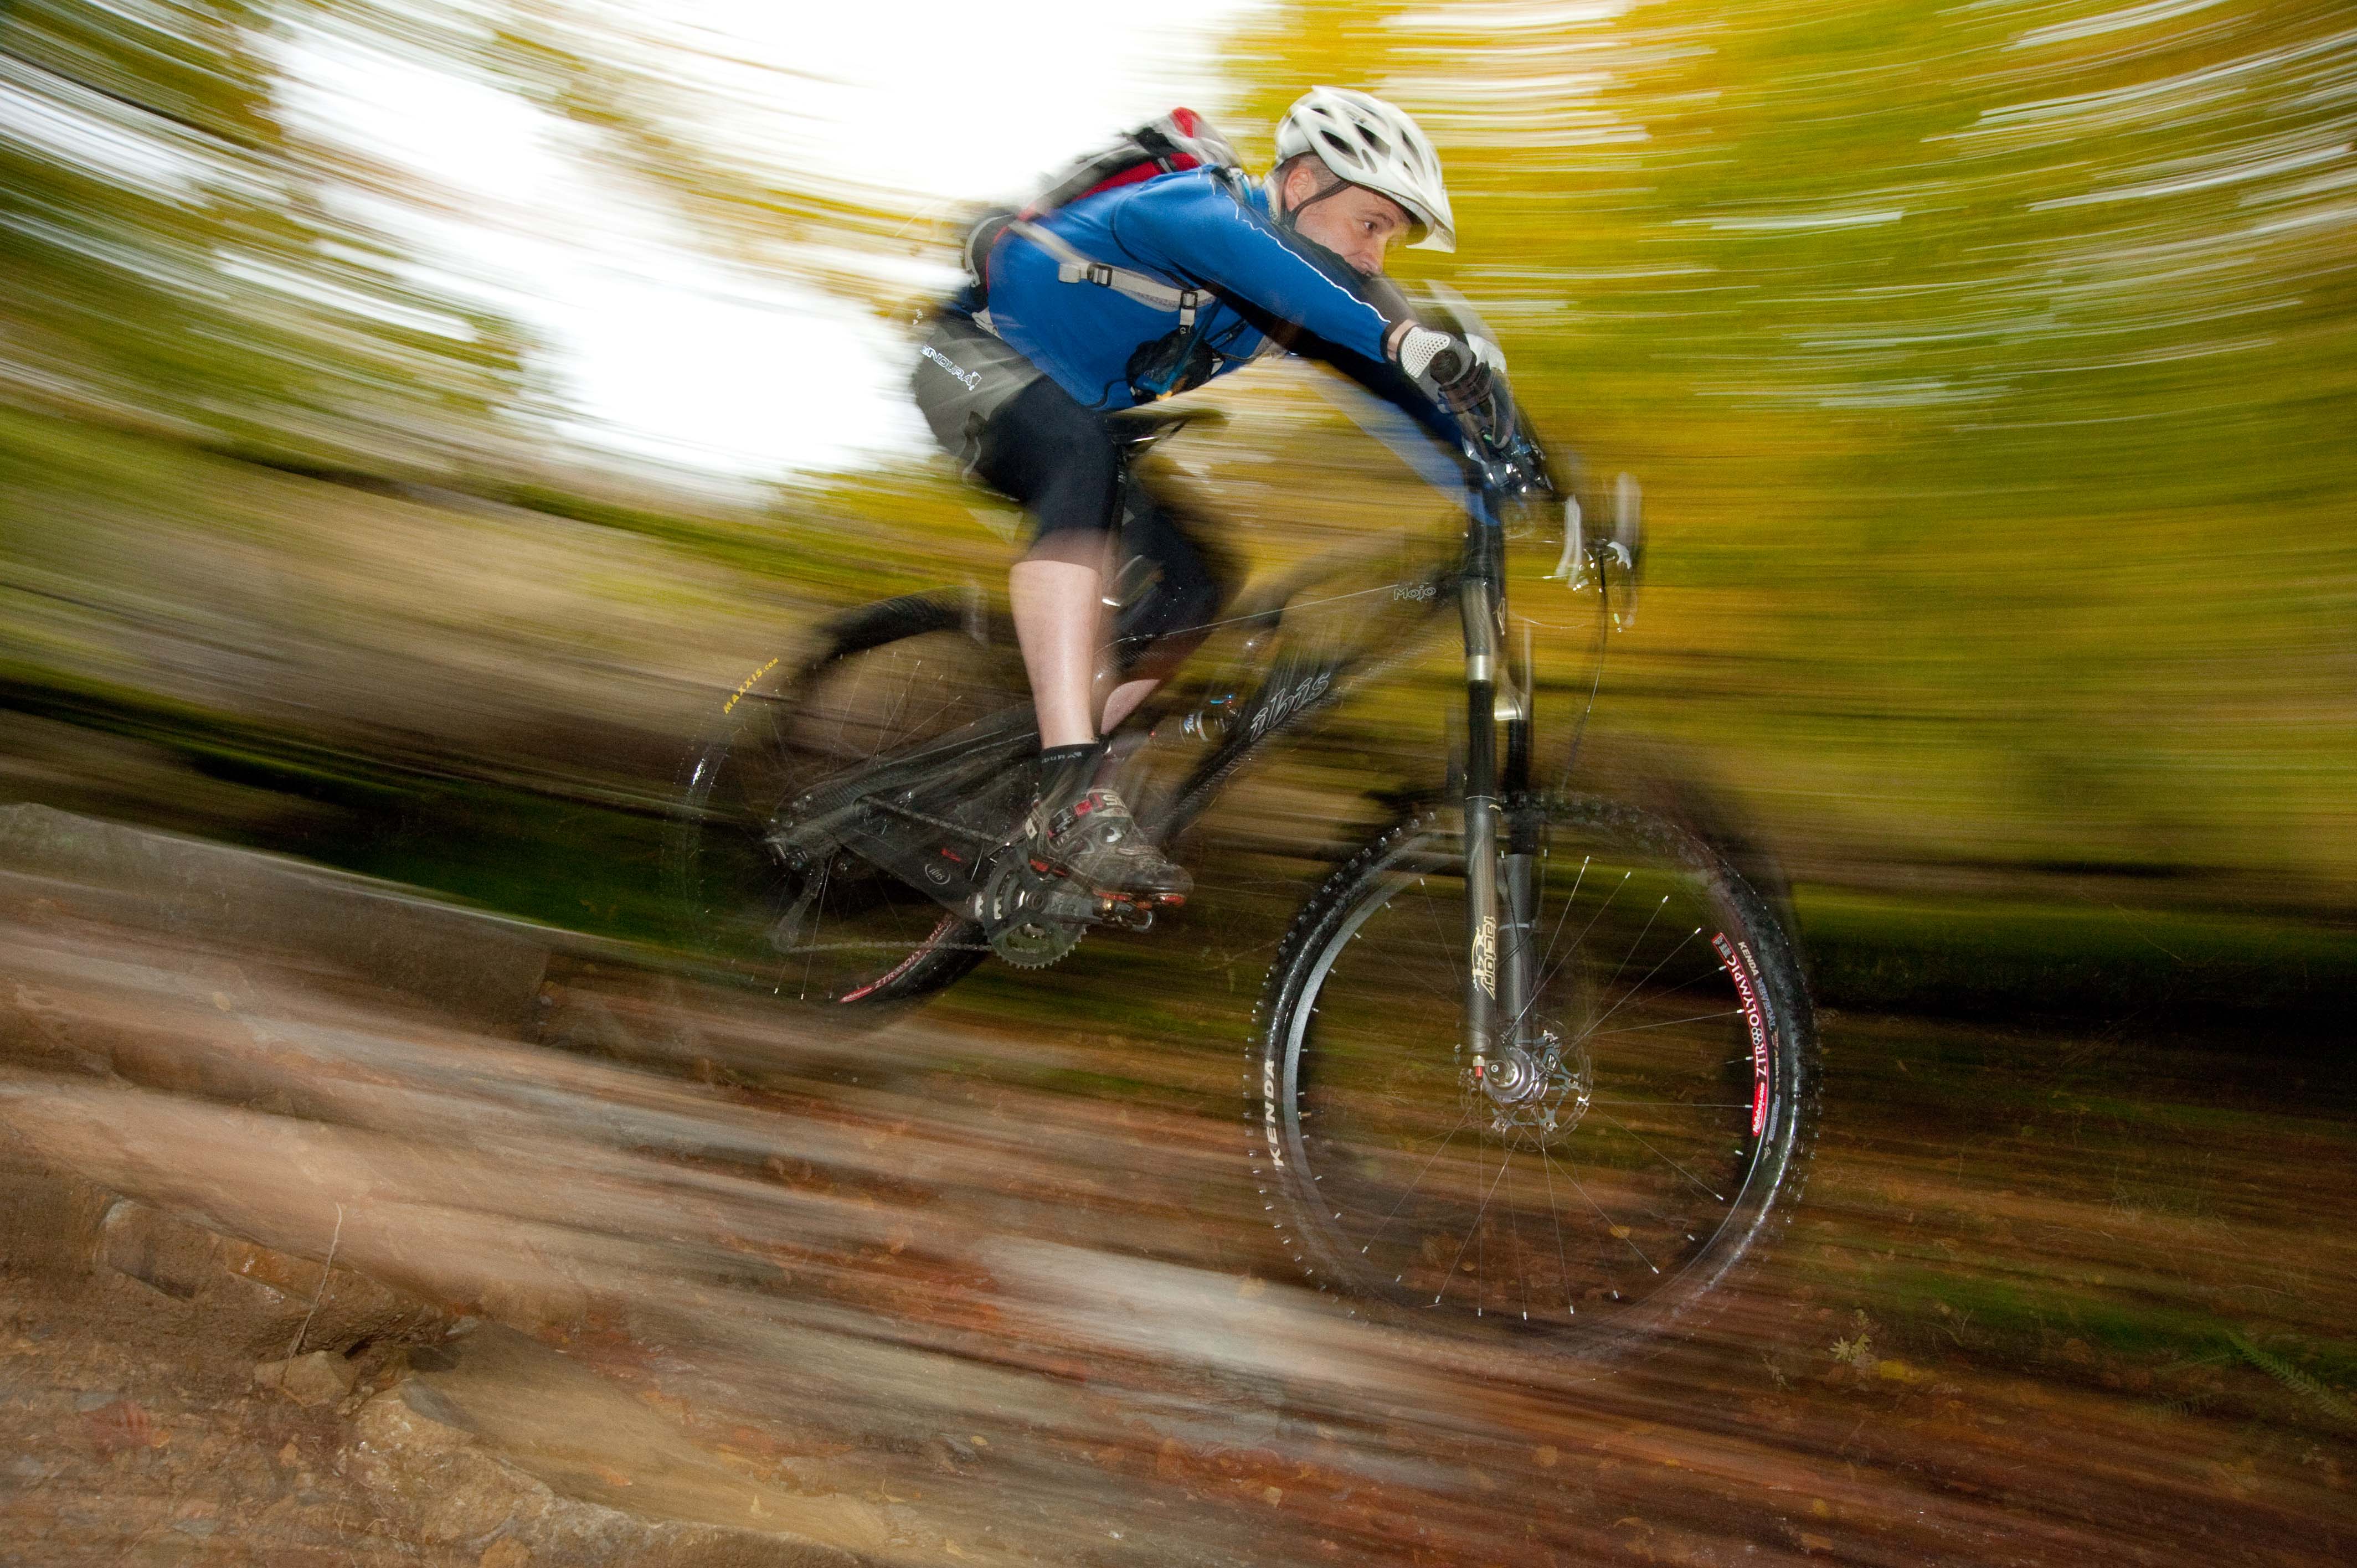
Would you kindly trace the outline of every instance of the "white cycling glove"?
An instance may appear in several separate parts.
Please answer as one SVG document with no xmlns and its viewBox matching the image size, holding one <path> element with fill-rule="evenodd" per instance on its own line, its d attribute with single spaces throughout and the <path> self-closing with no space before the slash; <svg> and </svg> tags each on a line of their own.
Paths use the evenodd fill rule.
<svg viewBox="0 0 2357 1568">
<path fill-rule="evenodd" d="M 1448 333 L 1411 323 L 1400 335 L 1394 349 L 1394 360 L 1410 378 L 1431 382 L 1451 412 L 1463 413 L 1480 404 L 1491 395 L 1492 372 L 1489 355 L 1480 350 L 1488 346 L 1470 342 Z"/>
</svg>

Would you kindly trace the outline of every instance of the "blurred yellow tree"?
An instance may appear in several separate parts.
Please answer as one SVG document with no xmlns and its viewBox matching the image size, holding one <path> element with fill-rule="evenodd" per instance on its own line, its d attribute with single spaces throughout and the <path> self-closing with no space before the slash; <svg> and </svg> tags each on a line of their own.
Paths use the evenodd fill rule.
<svg viewBox="0 0 2357 1568">
<path fill-rule="evenodd" d="M 2304 878 L 2357 868 L 2350 796 L 2357 768 L 2357 542 L 2349 497 L 2357 475 L 2357 167 L 2348 109 L 2357 87 L 2345 8 L 2324 0 L 2123 7 L 2094 0 L 1930 7 L 1904 1 L 1491 0 L 1392 5 L 1297 0 L 1267 12 L 1229 57 L 1265 121 L 1311 81 L 1365 86 L 1409 107 L 1440 143 L 1464 237 L 1448 270 L 1506 332 L 1525 400 L 1600 462 L 1646 478 L 1669 599 L 1622 674 L 1647 723 L 1703 742 L 1803 825 L 1904 832 L 1919 854 L 2120 866 L 2242 864 Z"/>
</svg>

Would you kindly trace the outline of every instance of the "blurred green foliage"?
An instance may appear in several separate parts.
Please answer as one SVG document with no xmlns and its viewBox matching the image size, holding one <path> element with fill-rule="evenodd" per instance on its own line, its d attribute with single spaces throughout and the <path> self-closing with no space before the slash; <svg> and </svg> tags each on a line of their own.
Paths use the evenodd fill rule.
<svg viewBox="0 0 2357 1568">
<path fill-rule="evenodd" d="M 337 190 L 370 177 L 288 132 L 275 97 L 287 29 L 334 21 L 340 7 L 228 4 L 97 7 L 59 0 L 22 0 L 0 13 L 0 87 L 18 106 L 0 144 L 0 386 L 16 397 L 86 409 L 274 460 L 373 468 L 464 469 L 523 387 L 524 336 L 479 307 L 436 296 L 406 280 L 399 249 L 354 216 Z"/>
<path fill-rule="evenodd" d="M 1519 391 L 1598 473 L 1643 478 L 1655 542 L 1643 619 L 1608 665 L 1602 722 L 1678 743 L 1735 789 L 1806 878 L 1907 896 L 1943 886 L 2111 899 L 2128 875 L 2142 897 L 2345 910 L 2357 863 L 2357 529 L 2352 526 L 2357 370 L 2357 44 L 2332 0 L 1985 0 L 1939 6 L 1879 0 L 1503 0 L 1408 5 L 1297 0 L 1254 14 L 1225 54 L 1230 102 L 1207 106 L 1253 155 L 1303 84 L 1351 82 L 1394 96 L 1436 134 L 1456 193 L 1463 250 L 1401 262 L 1470 294 L 1506 338 Z M 796 478 L 766 506 L 726 506 L 571 467 L 540 435 L 550 402 L 527 331 L 455 296 L 363 214 L 446 194 L 291 130 L 283 76 L 293 39 L 343 33 L 510 91 L 595 136 L 607 175 L 694 226 L 715 250 L 877 301 L 915 199 L 844 184 L 800 143 L 755 159 L 706 124 L 678 33 L 620 7 L 318 0 L 98 7 L 28 0 L 1 13 L 0 395 L 25 414 L 0 423 L 0 639 L 14 691 L 152 693 L 157 712 L 322 727 L 338 748 L 485 775 L 496 743 L 532 753 L 501 775 L 595 777 L 604 795 L 659 792 L 657 757 L 696 715 L 692 687 L 825 605 L 961 575 L 987 583 L 1005 559 L 951 483 L 924 467 Z M 1219 394 L 1251 414 L 1208 460 L 1210 485 L 1265 562 L 1367 526 L 1353 470 L 1372 461 L 1279 384 Z M 162 623 L 218 648 L 285 635 L 277 675 L 338 668 L 343 702 L 258 699 L 268 681 L 156 650 Z M 1548 628 L 1554 720 L 1585 690 L 1578 606 L 1538 581 L 1542 544 L 1516 602 Z M 630 669 L 631 745 L 568 732 L 615 717 L 587 669 Z M 467 696 L 467 725 L 434 737 L 408 700 L 435 680 Z M 792 102 L 800 78 L 743 68 L 733 90 Z M 617 540 L 596 570 L 569 571 L 589 533 Z M 282 470 L 242 492 L 222 458 Z M 1361 742 L 1384 740 L 1381 703 L 1353 710 Z M 91 446 L 60 437 L 57 419 L 114 432 Z"/>
</svg>

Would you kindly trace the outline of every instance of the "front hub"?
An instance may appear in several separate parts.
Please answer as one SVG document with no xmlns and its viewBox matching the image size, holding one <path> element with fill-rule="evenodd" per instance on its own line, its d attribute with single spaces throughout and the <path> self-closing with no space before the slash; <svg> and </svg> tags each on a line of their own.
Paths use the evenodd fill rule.
<svg viewBox="0 0 2357 1568">
<path fill-rule="evenodd" d="M 1468 1074 L 1467 1110 L 1470 1118 L 1487 1122 L 1493 1132 L 1512 1145 L 1535 1149 L 1554 1146 L 1566 1137 L 1587 1113 L 1592 1090 L 1588 1054 L 1583 1046 L 1564 1041 L 1555 1029 L 1541 1029 L 1528 1048 L 1508 1046 L 1488 1059 L 1480 1074 Z"/>
</svg>

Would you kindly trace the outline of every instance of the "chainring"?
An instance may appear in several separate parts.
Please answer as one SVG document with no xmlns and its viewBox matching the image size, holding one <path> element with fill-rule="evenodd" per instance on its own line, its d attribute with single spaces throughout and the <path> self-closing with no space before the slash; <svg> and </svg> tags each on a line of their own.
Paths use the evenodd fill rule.
<svg viewBox="0 0 2357 1568">
<path fill-rule="evenodd" d="M 981 897 L 982 919 L 989 945 L 997 957 L 1013 967 L 1029 970 L 1045 968 L 1060 961 L 1077 946 L 1085 930 L 1081 923 L 1042 916 L 1028 907 L 1046 886 L 1031 872 L 1022 857 L 1011 857 L 990 875 Z"/>
</svg>

